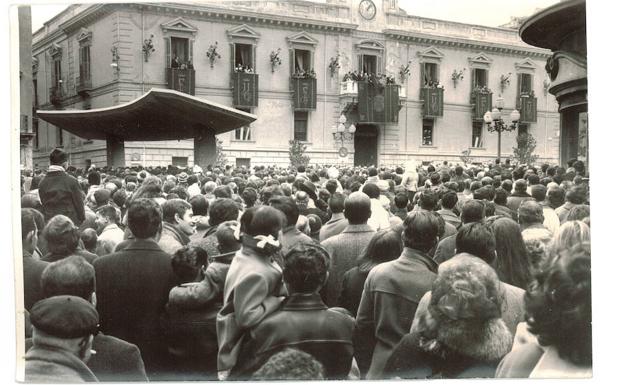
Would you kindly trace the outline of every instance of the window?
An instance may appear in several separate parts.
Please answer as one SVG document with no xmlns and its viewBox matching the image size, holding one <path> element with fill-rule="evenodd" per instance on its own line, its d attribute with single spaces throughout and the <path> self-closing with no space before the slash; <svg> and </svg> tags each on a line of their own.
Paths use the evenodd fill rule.
<svg viewBox="0 0 622 385">
<path fill-rule="evenodd" d="M 391 9 L 395 9 L 397 5 L 396 6 L 397 0 L 391 0 L 390 3 L 390 7 Z"/>
<path fill-rule="evenodd" d="M 308 111 L 294 111 L 294 139 L 301 141 L 307 141 L 308 119 Z"/>
<path fill-rule="evenodd" d="M 434 120 L 432 119 L 423 119 L 422 136 L 422 145 L 425 146 L 432 146 L 433 144 L 433 134 Z"/>
<path fill-rule="evenodd" d="M 177 68 L 192 62 L 191 54 L 189 48 L 189 41 L 187 38 L 171 37 L 170 40 L 172 57 L 171 55 L 171 68 Z"/>
<path fill-rule="evenodd" d="M 177 157 L 173 156 L 172 159 L 172 165 L 174 166 L 183 167 L 187 167 L 188 163 L 188 157 Z"/>
<path fill-rule="evenodd" d="M 363 73 L 372 74 L 377 74 L 378 72 L 378 57 L 374 55 L 367 55 L 363 54 L 362 57 L 362 66 L 360 69 Z"/>
<path fill-rule="evenodd" d="M 35 150 L 39 149 L 39 122 L 37 117 L 33 117 L 32 121 L 34 138 L 33 139 L 33 146 Z"/>
<path fill-rule="evenodd" d="M 64 144 L 63 136 L 63 132 L 61 128 L 57 128 L 57 145 L 58 147 L 62 147 Z"/>
<path fill-rule="evenodd" d="M 234 67 L 236 68 L 241 67 L 245 69 L 248 68 L 253 69 L 254 65 L 253 50 L 253 46 L 250 44 L 234 43 Z"/>
<path fill-rule="evenodd" d="M 298 49 L 294 49 L 294 70 L 293 68 L 294 73 L 303 72 L 308 72 L 312 69 L 311 62 L 311 51 L 307 50 Z"/>
<path fill-rule="evenodd" d="M 79 74 L 81 82 L 90 79 L 91 75 L 90 56 L 90 46 L 84 45 L 79 48 Z"/>
<path fill-rule="evenodd" d="M 485 69 L 476 68 L 473 72 L 474 78 L 474 87 L 487 87 L 488 75 L 488 71 Z"/>
<path fill-rule="evenodd" d="M 236 158 L 236 168 L 243 167 L 250 168 L 250 158 Z"/>
<path fill-rule="evenodd" d="M 53 60 L 53 74 L 52 83 L 54 87 L 61 86 L 62 84 L 61 69 L 61 58 L 60 56 L 56 56 Z"/>
<path fill-rule="evenodd" d="M 529 124 L 525 123 L 519 123 L 518 128 L 518 135 L 520 135 L 524 134 L 529 133 Z"/>
<path fill-rule="evenodd" d="M 425 62 L 427 63 L 422 63 L 423 68 L 422 79 L 423 83 L 422 86 L 428 85 L 428 86 L 438 82 L 438 67 L 437 63 L 429 63 Z"/>
<path fill-rule="evenodd" d="M 481 121 L 474 121 L 472 124 L 472 140 L 471 147 L 477 148 L 481 148 L 482 146 L 482 141 L 483 125 Z"/>
<path fill-rule="evenodd" d="M 531 74 L 523 73 L 519 73 L 518 76 L 519 91 L 519 95 L 530 94 L 532 90 L 532 76 Z"/>
<path fill-rule="evenodd" d="M 39 106 L 38 99 L 38 95 L 36 74 L 33 74 L 33 83 L 33 104 L 35 108 Z"/>
<path fill-rule="evenodd" d="M 244 141 L 250 141 L 251 139 L 251 129 L 250 125 L 245 125 L 247 126 L 240 127 L 235 130 L 234 138 L 235 140 Z M 248 113 L 252 113 L 250 108 L 243 108 L 239 107 L 238 110 L 243 111 Z"/>
</svg>

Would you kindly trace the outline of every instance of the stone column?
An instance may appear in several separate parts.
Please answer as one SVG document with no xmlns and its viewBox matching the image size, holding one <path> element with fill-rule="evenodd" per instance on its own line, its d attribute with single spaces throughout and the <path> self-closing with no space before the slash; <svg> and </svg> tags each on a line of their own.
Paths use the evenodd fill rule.
<svg viewBox="0 0 622 385">
<path fill-rule="evenodd" d="M 107 166 L 112 167 L 125 167 L 125 155 L 124 140 L 113 136 L 108 136 L 106 139 Z"/>
<path fill-rule="evenodd" d="M 216 162 L 217 156 L 216 138 L 212 130 L 203 127 L 195 129 L 194 142 L 194 164 L 199 166 L 205 170 L 208 165 L 212 165 Z"/>
</svg>

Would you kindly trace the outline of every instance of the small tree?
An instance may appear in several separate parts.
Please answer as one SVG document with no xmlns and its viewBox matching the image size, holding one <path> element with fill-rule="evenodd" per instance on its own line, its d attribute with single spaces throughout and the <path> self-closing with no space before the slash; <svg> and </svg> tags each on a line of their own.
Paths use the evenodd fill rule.
<svg viewBox="0 0 622 385">
<path fill-rule="evenodd" d="M 216 157 L 215 166 L 220 167 L 218 168 L 224 169 L 228 161 L 224 153 L 222 140 L 216 138 L 216 151 L 217 155 Z"/>
<path fill-rule="evenodd" d="M 523 133 L 518 135 L 516 139 L 517 145 L 516 147 L 513 147 L 514 157 L 519 164 L 526 164 L 530 165 L 537 161 L 538 155 L 534 155 L 533 152 L 535 150 L 537 143 L 534 137 L 529 133 Z"/>
<path fill-rule="evenodd" d="M 303 166 L 307 166 L 310 160 L 309 156 L 304 155 L 307 148 L 307 146 L 298 140 L 289 140 L 289 154 L 290 162 L 293 167 L 297 167 L 301 165 Z"/>
</svg>

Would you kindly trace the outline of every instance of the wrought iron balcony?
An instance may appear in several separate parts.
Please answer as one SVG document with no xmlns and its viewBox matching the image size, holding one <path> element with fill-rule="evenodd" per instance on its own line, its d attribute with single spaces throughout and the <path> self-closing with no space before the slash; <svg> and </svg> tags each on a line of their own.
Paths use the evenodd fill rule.
<svg viewBox="0 0 622 385">
<path fill-rule="evenodd" d="M 254 73 L 240 72 L 233 72 L 231 77 L 233 92 L 233 105 L 236 107 L 258 107 L 258 74 Z"/>
<path fill-rule="evenodd" d="M 166 68 L 166 76 L 167 84 L 168 88 L 174 90 L 192 95 L 195 95 L 195 70 L 191 68 Z"/>
<path fill-rule="evenodd" d="M 91 76 L 78 76 L 75 81 L 76 87 L 76 93 L 82 96 L 88 96 L 88 92 L 92 90 Z"/>
<path fill-rule="evenodd" d="M 49 92 L 49 99 L 50 103 L 56 106 L 57 106 L 61 105 L 63 97 L 63 90 L 61 85 L 57 86 L 50 87 Z"/>
</svg>

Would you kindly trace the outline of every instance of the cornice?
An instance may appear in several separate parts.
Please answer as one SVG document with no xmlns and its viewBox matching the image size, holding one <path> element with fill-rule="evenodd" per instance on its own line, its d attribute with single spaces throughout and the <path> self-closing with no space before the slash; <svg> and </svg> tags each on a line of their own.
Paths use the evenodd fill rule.
<svg viewBox="0 0 622 385">
<path fill-rule="evenodd" d="M 407 41 L 427 45 L 445 46 L 448 47 L 469 49 L 496 53 L 500 53 L 518 56 L 523 56 L 527 55 L 531 57 L 548 58 L 553 54 L 548 50 L 537 48 L 533 48 L 497 43 L 481 40 L 474 40 L 459 38 L 453 38 L 400 30 L 394 29 L 386 29 L 382 31 L 386 37 L 396 40 L 403 41 Z"/>
</svg>

